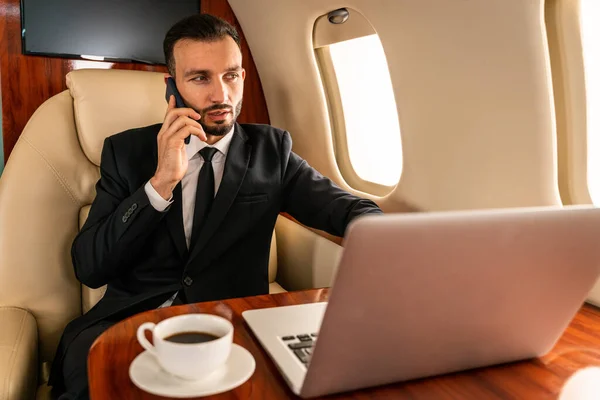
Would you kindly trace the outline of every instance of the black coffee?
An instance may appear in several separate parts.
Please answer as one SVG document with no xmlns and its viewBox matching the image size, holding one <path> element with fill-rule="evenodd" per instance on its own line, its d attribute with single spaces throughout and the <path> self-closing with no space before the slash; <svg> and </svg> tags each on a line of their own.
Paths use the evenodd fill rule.
<svg viewBox="0 0 600 400">
<path fill-rule="evenodd" d="M 193 331 L 188 332 L 180 332 L 169 336 L 164 338 L 164 340 L 177 343 L 181 343 L 192 344 L 206 342 L 217 339 L 220 337 L 213 334 L 203 332 Z"/>
</svg>

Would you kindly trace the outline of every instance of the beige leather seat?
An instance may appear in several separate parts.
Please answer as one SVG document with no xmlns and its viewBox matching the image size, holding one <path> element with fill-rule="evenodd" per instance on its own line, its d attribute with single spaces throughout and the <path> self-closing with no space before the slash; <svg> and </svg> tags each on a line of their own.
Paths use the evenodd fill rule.
<svg viewBox="0 0 600 400">
<path fill-rule="evenodd" d="M 71 242 L 84 222 L 95 194 L 95 184 L 99 177 L 99 162 L 104 137 L 130 128 L 161 122 L 166 109 L 163 74 L 138 71 L 108 70 L 77 70 L 66 76 L 68 89 L 43 103 L 30 119 L 10 157 L 0 181 L 0 399 L 48 398 L 48 388 L 45 384 L 57 344 L 65 325 L 74 318 L 88 311 L 103 295 L 104 288 L 93 290 L 81 285 L 74 276 L 70 255 Z M 279 266 L 284 266 L 292 271 L 282 274 L 293 290 L 329 285 L 339 253 L 339 246 L 280 216 L 273 239 L 269 269 L 270 289 L 271 293 L 285 291 L 275 280 Z M 276 236 L 288 245 L 288 249 L 278 248 Z"/>
</svg>

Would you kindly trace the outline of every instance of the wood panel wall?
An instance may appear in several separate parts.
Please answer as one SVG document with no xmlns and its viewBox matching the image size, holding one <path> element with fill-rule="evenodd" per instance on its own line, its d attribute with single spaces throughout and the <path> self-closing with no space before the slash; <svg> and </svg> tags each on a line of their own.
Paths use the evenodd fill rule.
<svg viewBox="0 0 600 400">
<path fill-rule="evenodd" d="M 20 0 L 0 0 L 0 79 L 2 95 L 2 129 L 5 163 L 8 158 L 22 130 L 33 113 L 44 101 L 66 89 L 65 76 L 70 71 L 83 68 L 107 68 L 166 72 L 166 67 L 132 63 L 115 63 L 26 55 L 21 54 L 21 41 Z M 238 22 L 227 0 L 201 0 L 201 13 L 209 13 L 220 17 L 235 25 L 242 38 L 243 65 L 247 74 L 245 84 L 244 105 L 238 122 L 270 123 L 261 84 L 253 59 Z"/>
</svg>

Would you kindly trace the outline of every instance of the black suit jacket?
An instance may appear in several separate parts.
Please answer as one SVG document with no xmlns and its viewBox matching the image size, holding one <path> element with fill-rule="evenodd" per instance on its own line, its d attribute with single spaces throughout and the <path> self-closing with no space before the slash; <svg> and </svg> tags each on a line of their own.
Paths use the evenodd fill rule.
<svg viewBox="0 0 600 400">
<path fill-rule="evenodd" d="M 174 203 L 164 212 L 154 210 L 143 187 L 155 172 L 157 165 L 157 136 L 162 124 L 126 131 L 105 139 L 100 166 L 101 177 L 96 186 L 97 195 L 92 205 L 88 219 L 75 239 L 72 248 L 72 259 L 77 278 L 92 289 L 108 284 L 106 294 L 89 312 L 69 323 L 65 330 L 55 358 L 51 382 L 56 380 L 58 369 L 67 346 L 82 330 L 103 319 L 121 319 L 139 312 L 157 307 L 180 289 L 190 303 L 268 293 L 268 264 L 271 238 L 278 213 L 285 211 L 304 224 L 342 237 L 351 219 L 363 214 L 382 212 L 375 203 L 347 193 L 312 168 L 301 158 L 291 151 L 292 143 L 289 133 L 266 125 L 236 124 L 226 161 L 222 180 L 208 217 L 189 253 L 185 242 L 182 213 L 181 186 L 177 186 L 173 194 Z"/>
</svg>

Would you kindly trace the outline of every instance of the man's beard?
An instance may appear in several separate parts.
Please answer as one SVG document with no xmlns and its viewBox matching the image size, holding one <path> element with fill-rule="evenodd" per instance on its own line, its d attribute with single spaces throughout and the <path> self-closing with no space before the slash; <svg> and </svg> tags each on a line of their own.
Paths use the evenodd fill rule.
<svg viewBox="0 0 600 400">
<path fill-rule="evenodd" d="M 231 106 L 223 104 L 216 104 L 201 110 L 199 113 L 201 114 L 200 124 L 207 135 L 218 136 L 223 136 L 230 132 L 236 121 L 241 111 L 243 98 L 238 103 L 235 107 L 235 111 Z M 227 110 L 231 112 L 233 109 L 233 116 L 230 124 L 224 122 L 226 121 L 218 122 L 213 122 L 214 125 L 207 125 L 205 122 L 207 113 L 216 110 Z"/>
</svg>

